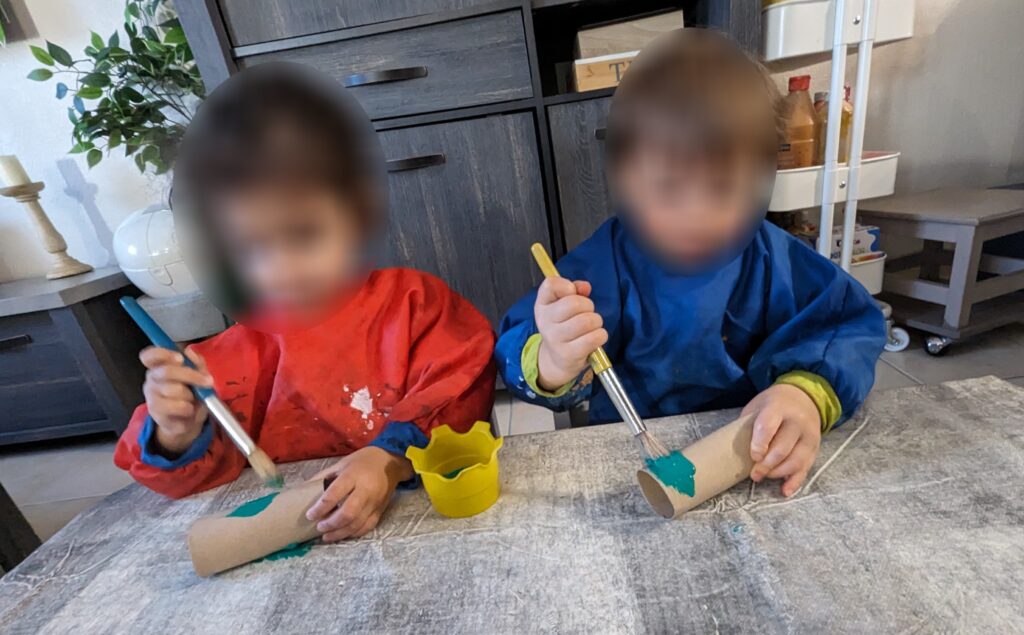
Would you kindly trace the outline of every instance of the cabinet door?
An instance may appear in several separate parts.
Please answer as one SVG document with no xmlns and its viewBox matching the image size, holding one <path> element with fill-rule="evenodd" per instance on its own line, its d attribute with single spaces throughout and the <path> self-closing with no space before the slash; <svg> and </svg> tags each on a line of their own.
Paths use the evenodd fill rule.
<svg viewBox="0 0 1024 635">
<path fill-rule="evenodd" d="M 602 138 L 611 98 L 602 98 L 552 106 L 548 109 L 560 205 L 567 249 L 571 249 L 590 236 L 596 228 L 612 214 L 610 198 L 606 180 Z"/>
<path fill-rule="evenodd" d="M 541 280 L 528 249 L 535 241 L 550 247 L 536 139 L 535 121 L 531 113 L 517 113 L 380 132 L 385 155 L 389 160 L 389 235 L 385 246 L 387 264 L 413 267 L 436 274 L 475 305 L 496 325 L 508 307 Z"/>
<path fill-rule="evenodd" d="M 220 0 L 220 5 L 232 42 L 238 46 L 340 29 L 484 4 L 490 0 Z"/>
</svg>

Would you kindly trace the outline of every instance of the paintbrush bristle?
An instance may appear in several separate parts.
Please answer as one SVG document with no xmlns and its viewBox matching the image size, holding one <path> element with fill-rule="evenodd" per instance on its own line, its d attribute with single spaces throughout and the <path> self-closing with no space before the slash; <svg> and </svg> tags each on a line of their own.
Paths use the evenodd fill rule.
<svg viewBox="0 0 1024 635">
<path fill-rule="evenodd" d="M 646 430 L 637 435 L 645 454 L 651 458 L 657 458 L 667 456 L 670 452 L 666 446 L 656 437 Z"/>
<path fill-rule="evenodd" d="M 247 458 L 250 464 L 263 483 L 269 487 L 279 489 L 284 486 L 284 480 L 274 463 L 265 452 L 258 448 Z"/>
</svg>

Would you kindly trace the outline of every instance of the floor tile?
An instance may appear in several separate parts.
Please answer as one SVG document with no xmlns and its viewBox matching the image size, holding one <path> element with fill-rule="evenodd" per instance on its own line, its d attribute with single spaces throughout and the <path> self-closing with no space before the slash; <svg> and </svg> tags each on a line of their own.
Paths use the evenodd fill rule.
<svg viewBox="0 0 1024 635">
<path fill-rule="evenodd" d="M 551 431 L 555 429 L 555 415 L 548 409 L 518 400 L 506 391 L 499 391 L 496 396 L 494 410 L 494 423 L 501 435 L 506 436 Z"/>
<path fill-rule="evenodd" d="M 872 391 L 886 390 L 915 385 L 919 384 L 914 379 L 906 375 L 887 363 L 886 361 L 880 359 L 876 364 L 875 381 Z"/>
<path fill-rule="evenodd" d="M 131 477 L 113 464 L 112 459 L 115 443 L 114 439 L 90 440 L 0 450 L 0 480 L 11 496 L 19 506 L 107 495 L 131 483 Z"/>
<path fill-rule="evenodd" d="M 1014 325 L 951 344 L 943 356 L 937 357 L 927 354 L 923 347 L 924 337 L 920 334 L 914 334 L 910 347 L 905 351 L 897 353 L 883 353 L 883 360 L 898 370 L 923 383 L 932 384 L 959 379 L 991 375 L 1005 378 L 1010 377 L 1024 376 L 1024 342 L 1020 338 L 1024 337 L 1024 331 Z"/>
<path fill-rule="evenodd" d="M 106 497 L 104 496 L 96 496 L 71 499 L 67 500 L 19 506 L 22 512 L 42 542 L 47 540 L 79 514 L 89 509 Z"/>
</svg>

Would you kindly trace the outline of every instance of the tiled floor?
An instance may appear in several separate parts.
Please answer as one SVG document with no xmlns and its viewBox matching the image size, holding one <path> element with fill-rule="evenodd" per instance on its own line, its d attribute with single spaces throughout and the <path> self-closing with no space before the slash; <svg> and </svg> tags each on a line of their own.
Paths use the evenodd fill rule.
<svg viewBox="0 0 1024 635">
<path fill-rule="evenodd" d="M 93 438 L 84 441 L 16 448 L 0 449 L 0 480 L 42 539 L 46 540 L 76 515 L 131 481 L 111 463 L 114 439 Z M 877 367 L 875 390 L 938 382 L 987 375 L 996 375 L 1024 387 L 1024 323 L 1019 323 L 966 342 L 952 345 L 943 357 L 933 357 L 924 352 L 921 338 L 916 336 L 907 352 L 884 354 Z M 555 426 L 553 414 L 541 408 L 513 400 L 506 393 L 499 395 L 495 408 L 494 419 L 499 431 L 505 436 L 552 430 Z"/>
</svg>

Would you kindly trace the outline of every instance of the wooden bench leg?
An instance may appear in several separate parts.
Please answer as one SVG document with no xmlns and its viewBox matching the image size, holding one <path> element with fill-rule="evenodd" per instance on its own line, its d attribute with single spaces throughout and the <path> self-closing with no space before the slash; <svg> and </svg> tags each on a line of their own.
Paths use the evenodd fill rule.
<svg viewBox="0 0 1024 635">
<path fill-rule="evenodd" d="M 976 232 L 976 227 L 964 227 L 960 231 L 954 244 L 954 252 L 944 319 L 947 325 L 957 328 L 965 327 L 969 320 L 973 301 L 971 297 L 977 278 L 982 252 L 982 241 Z"/>
</svg>

